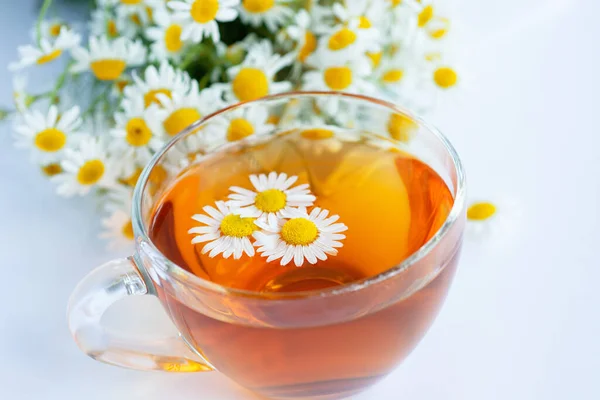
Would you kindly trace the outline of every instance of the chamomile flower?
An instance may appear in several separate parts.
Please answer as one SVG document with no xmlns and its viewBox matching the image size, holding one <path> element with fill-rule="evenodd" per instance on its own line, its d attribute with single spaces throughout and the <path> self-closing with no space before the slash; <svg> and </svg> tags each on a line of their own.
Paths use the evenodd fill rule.
<svg viewBox="0 0 600 400">
<path fill-rule="evenodd" d="M 294 53 L 298 61 L 302 63 L 306 61 L 307 57 L 314 53 L 317 47 L 317 38 L 311 29 L 311 18 L 309 13 L 303 9 L 296 14 L 295 23 L 288 27 L 286 30 L 287 35 L 294 41 L 295 45 Z"/>
<path fill-rule="evenodd" d="M 93 36 L 89 40 L 89 50 L 78 46 L 71 51 L 73 57 L 76 62 L 71 68 L 71 73 L 80 73 L 89 69 L 97 79 L 103 81 L 113 81 L 119 79 L 127 67 L 138 66 L 145 63 L 146 55 L 146 50 L 143 44 L 139 40 L 134 41 L 124 37 L 120 37 L 111 42 L 104 36 L 98 37 Z"/>
<path fill-rule="evenodd" d="M 58 194 L 66 197 L 70 197 L 74 195 L 84 195 L 90 192 L 91 188 L 102 187 L 109 187 L 114 184 L 114 171 L 111 164 L 108 159 L 106 147 L 100 139 L 91 136 L 81 140 L 78 147 L 74 149 L 66 149 L 64 153 L 64 158 L 61 163 L 63 173 L 51 178 L 58 184 L 57 191 Z"/>
<path fill-rule="evenodd" d="M 344 245 L 340 242 L 346 237 L 341 233 L 349 229 L 342 223 L 336 223 L 340 216 L 335 215 L 329 216 L 329 211 L 315 207 L 309 215 L 305 209 L 290 209 L 282 212 L 282 218 L 268 220 L 259 220 L 255 222 L 263 231 L 254 232 L 255 243 L 261 256 L 266 257 L 268 262 L 280 259 L 280 264 L 284 266 L 293 261 L 296 266 L 301 267 L 307 261 L 311 264 L 326 260 L 328 255 L 337 255 L 338 249 Z"/>
<path fill-rule="evenodd" d="M 173 0 L 168 3 L 168 7 L 174 11 L 173 15 L 173 19 L 182 23 L 183 29 L 181 36 L 182 40 L 189 40 L 196 43 L 201 42 L 204 37 L 211 37 L 214 42 L 220 42 L 220 36 L 218 22 L 225 22 L 232 21 L 237 18 L 238 14 L 237 6 L 239 5 L 239 0 Z"/>
<path fill-rule="evenodd" d="M 60 35 L 62 28 L 68 28 L 67 24 L 63 20 L 56 18 L 51 18 L 53 19 L 43 20 L 40 25 L 40 33 L 42 38 L 46 38 L 50 40 L 56 39 Z M 34 26 L 31 32 L 31 36 L 35 42 L 37 39 L 37 26 Z"/>
<path fill-rule="evenodd" d="M 413 79 L 414 69 L 419 67 L 423 67 L 423 62 L 419 64 L 417 59 L 407 50 L 400 50 L 391 56 L 386 55 L 382 57 L 380 63 L 374 72 L 374 76 L 376 84 L 384 88 L 384 90 L 390 90 L 399 95 L 403 88 L 415 84 L 415 80 Z"/>
<path fill-rule="evenodd" d="M 216 208 L 209 206 L 204 206 L 203 211 L 208 215 L 202 214 L 196 214 L 191 218 L 204 225 L 202 226 L 191 228 L 188 233 L 197 235 L 191 240 L 191 244 L 206 243 L 201 250 L 202 254 L 209 253 L 209 257 L 213 258 L 221 253 L 225 259 L 233 256 L 234 259 L 240 259 L 244 253 L 250 257 L 254 256 L 255 250 L 251 242 L 252 234 L 257 228 L 253 218 L 242 217 L 234 212 L 230 206 L 226 203 L 221 201 L 216 201 Z"/>
<path fill-rule="evenodd" d="M 239 10 L 241 20 L 245 23 L 257 27 L 264 23 L 268 30 L 272 32 L 276 32 L 280 26 L 284 25 L 293 18 L 294 12 L 287 4 L 291 3 L 294 0 L 242 0 Z"/>
<path fill-rule="evenodd" d="M 107 10 L 103 9 L 97 9 L 91 12 L 90 31 L 92 36 L 105 36 L 110 39 L 114 39 L 121 37 L 133 38 L 137 32 L 137 27 L 134 22 L 128 19 L 118 18 Z"/>
<path fill-rule="evenodd" d="M 371 71 L 370 63 L 366 56 L 358 56 L 349 61 L 341 61 L 325 57 L 318 64 L 321 69 L 314 71 L 310 71 L 304 74 L 303 79 L 303 89 L 309 90 L 326 91 L 342 91 L 352 93 L 371 93 L 374 91 L 373 86 L 367 79 Z M 337 111 L 339 106 L 339 99 L 334 96 L 319 103 L 319 106 L 330 115 L 334 115 Z"/>
<path fill-rule="evenodd" d="M 417 23 L 418 28 L 427 35 L 430 39 L 437 40 L 444 38 L 450 29 L 450 23 L 449 19 L 440 15 L 437 8 L 433 6 L 432 1 L 424 1 L 419 4 L 420 8 L 418 12 Z"/>
<path fill-rule="evenodd" d="M 174 93 L 182 94 L 189 92 L 191 85 L 191 79 L 187 73 L 176 69 L 170 65 L 165 60 L 158 68 L 152 65 L 145 69 L 143 79 L 134 73 L 133 78 L 134 84 L 127 86 L 124 90 L 125 98 L 134 101 L 142 100 L 145 108 L 155 105 L 162 106 L 158 96 L 160 93 L 168 98 L 172 98 Z"/>
<path fill-rule="evenodd" d="M 109 240 L 108 248 L 112 250 L 127 249 L 132 248 L 134 241 L 134 236 L 131 218 L 128 211 L 121 209 L 113 210 L 108 217 L 102 219 L 101 223 L 104 229 L 98 237 Z"/>
<path fill-rule="evenodd" d="M 343 146 L 343 142 L 356 142 L 360 140 L 361 136 L 355 132 L 340 128 L 336 126 L 324 124 L 317 124 L 315 125 L 306 125 L 298 129 L 299 141 L 299 147 L 305 151 L 309 151 L 317 155 L 332 153 L 337 153 Z"/>
<path fill-rule="evenodd" d="M 141 26 L 149 24 L 152 20 L 154 8 L 162 6 L 163 0 L 99 0 L 99 6 L 104 8 L 109 7 L 115 7 L 118 18 L 123 19 L 129 19 L 138 25 Z"/>
<path fill-rule="evenodd" d="M 19 57 L 19 61 L 9 65 L 9 70 L 18 70 L 34 64 L 43 65 L 51 62 L 59 58 L 65 50 L 69 50 L 79 45 L 80 40 L 80 36 L 68 28 L 63 26 L 57 38 L 52 40 L 46 37 L 42 37 L 38 46 L 28 45 L 18 47 Z"/>
<path fill-rule="evenodd" d="M 184 24 L 174 19 L 170 13 L 165 10 L 155 12 L 155 26 L 149 27 L 146 31 L 146 35 L 149 40 L 153 42 L 151 46 L 150 58 L 155 61 L 162 61 L 168 59 L 179 61 L 186 46 L 182 36 Z"/>
<path fill-rule="evenodd" d="M 254 187 L 254 191 L 239 187 L 233 185 L 230 189 L 233 193 L 228 196 L 230 200 L 228 203 L 231 207 L 235 208 L 237 213 L 243 217 L 250 217 L 262 219 L 268 219 L 270 224 L 282 215 L 282 211 L 288 211 L 296 207 L 310 207 L 317 198 L 309 192 L 309 184 L 303 184 L 293 187 L 292 186 L 297 180 L 298 176 L 289 176 L 284 173 L 271 172 L 268 174 L 250 175 L 249 179 Z"/>
<path fill-rule="evenodd" d="M 378 34 L 376 31 L 364 32 L 359 28 L 359 22 L 356 20 L 344 25 L 337 25 L 334 29 L 323 36 L 319 39 L 317 49 L 307 61 L 308 65 L 319 66 L 319 60 L 325 58 L 334 59 L 338 62 L 341 62 L 354 59 L 358 54 L 362 54 L 366 52 L 379 52 L 381 47 L 376 37 Z"/>
<path fill-rule="evenodd" d="M 239 108 L 227 114 L 227 116 L 219 117 L 206 127 L 206 132 L 215 132 L 215 137 L 219 132 L 223 138 L 222 143 L 227 141 L 232 142 L 238 141 L 250 136 L 254 135 L 258 137 L 272 132 L 275 126 L 268 122 L 269 115 L 266 107 L 247 107 L 245 108 Z"/>
<path fill-rule="evenodd" d="M 523 231 L 522 226 L 525 215 L 522 206 L 514 196 L 502 194 L 493 201 L 481 198 L 471 200 L 467 208 L 467 222 L 465 230 L 465 238 L 472 242 L 482 243 L 487 247 L 493 247 L 503 251 L 519 241 L 521 231 Z"/>
<path fill-rule="evenodd" d="M 171 97 L 161 93 L 157 95 L 160 102 L 161 107 L 156 109 L 152 112 L 149 120 L 152 131 L 163 138 L 167 139 L 179 133 L 204 116 L 209 114 L 221 108 L 223 104 L 220 90 L 213 88 L 206 88 L 199 92 L 197 81 L 193 81 L 190 86 L 190 90 L 182 93 L 178 92 L 173 92 Z"/>
<path fill-rule="evenodd" d="M 267 40 L 263 40 L 251 46 L 245 59 L 240 65 L 233 66 L 227 70 L 227 74 L 232 82 L 223 86 L 227 100 L 234 102 L 254 100 L 265 96 L 269 94 L 281 93 L 291 89 L 291 83 L 287 81 L 277 82 L 274 81 L 275 76 L 281 69 L 290 64 L 293 60 L 293 55 L 289 54 L 282 56 L 273 53 L 272 44 Z"/>
<path fill-rule="evenodd" d="M 145 109 L 142 99 L 133 99 L 122 102 L 122 111 L 115 113 L 115 128 L 110 131 L 111 135 L 115 138 L 110 143 L 110 149 L 120 154 L 128 160 L 127 165 L 133 165 L 133 163 L 140 163 L 144 164 L 149 161 L 154 151 L 158 150 L 164 142 L 154 135 L 147 122 L 148 118 L 148 114 L 152 112 L 152 109 Z M 126 168 L 126 174 L 130 174 L 133 172 L 132 168 Z"/>
<path fill-rule="evenodd" d="M 16 123 L 14 129 L 16 133 L 16 146 L 31 149 L 34 159 L 43 163 L 48 163 L 55 162 L 61 159 L 62 154 L 82 123 L 79 108 L 76 106 L 61 114 L 59 119 L 59 109 L 54 105 L 50 106 L 46 115 L 37 110 L 30 110 L 23 113 L 20 122 Z"/>
<path fill-rule="evenodd" d="M 347 25 L 356 23 L 357 28 L 370 35 L 378 35 L 378 28 L 377 23 L 383 20 L 384 13 L 386 12 L 386 3 L 380 0 L 353 0 L 351 1 L 346 1 L 343 5 L 340 3 L 336 3 L 332 6 L 333 13 L 337 19 Z"/>
</svg>

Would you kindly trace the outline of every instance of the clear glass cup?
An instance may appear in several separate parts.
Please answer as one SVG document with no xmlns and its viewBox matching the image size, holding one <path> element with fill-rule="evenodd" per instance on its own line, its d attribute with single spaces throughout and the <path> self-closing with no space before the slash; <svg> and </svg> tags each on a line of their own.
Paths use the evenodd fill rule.
<svg viewBox="0 0 600 400">
<path fill-rule="evenodd" d="M 69 328 L 79 348 L 92 358 L 110 364 L 142 370 L 185 371 L 189 372 L 217 370 L 249 389 L 267 397 L 287 399 L 319 399 L 342 398 L 365 389 L 390 372 L 419 342 L 437 314 L 453 277 L 460 251 L 465 219 L 465 179 L 459 158 L 449 141 L 435 129 L 409 112 L 386 102 L 362 96 L 337 93 L 307 92 L 277 95 L 233 106 L 206 117 L 175 137 L 155 156 L 142 173 L 134 192 L 132 218 L 136 249 L 131 257 L 111 261 L 90 272 L 75 289 L 69 302 L 68 317 Z M 203 137 L 207 126 L 256 107 L 266 108 L 278 121 L 278 131 L 310 123 L 322 109 L 337 110 L 327 123 L 346 129 L 366 129 L 424 161 L 444 179 L 454 197 L 453 207 L 443 225 L 427 243 L 400 264 L 378 275 L 343 286 L 314 291 L 290 293 L 263 293 L 227 288 L 195 276 L 165 257 L 148 237 L 150 213 L 166 187 L 195 159 L 189 153 L 201 155 L 217 151 L 220 145 Z M 179 331 L 178 335 L 161 340 L 130 337 L 124 333 L 106 329 L 101 320 L 104 313 L 114 302 L 126 296 L 156 295 Z M 250 338 L 264 338 L 265 346 L 259 346 Z M 266 140 L 252 135 L 243 141 Z M 351 340 L 338 341 L 342 334 Z M 405 128 L 409 126 L 410 138 L 406 137 Z"/>
</svg>

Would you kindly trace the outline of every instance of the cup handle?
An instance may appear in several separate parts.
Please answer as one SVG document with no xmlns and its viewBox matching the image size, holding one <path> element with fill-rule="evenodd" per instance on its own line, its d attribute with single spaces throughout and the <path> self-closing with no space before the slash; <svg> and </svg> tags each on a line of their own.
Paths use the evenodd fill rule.
<svg viewBox="0 0 600 400">
<path fill-rule="evenodd" d="M 149 295 L 148 290 L 143 278 L 131 257 L 111 261 L 93 270 L 79 283 L 70 297 L 67 314 L 69 328 L 79 348 L 91 358 L 110 364 L 140 370 L 157 370 L 175 372 L 186 372 L 209 371 L 213 368 L 198 355 L 193 352 L 178 335 L 162 339 L 144 339 L 129 337 L 125 333 L 109 331 L 103 326 L 101 319 L 106 310 L 115 302 L 130 295 Z"/>
</svg>

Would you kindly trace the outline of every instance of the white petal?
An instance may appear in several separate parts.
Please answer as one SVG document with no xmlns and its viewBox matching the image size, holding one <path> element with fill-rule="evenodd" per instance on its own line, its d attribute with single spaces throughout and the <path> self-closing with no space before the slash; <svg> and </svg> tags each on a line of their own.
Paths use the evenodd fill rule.
<svg viewBox="0 0 600 400">
<path fill-rule="evenodd" d="M 214 208 L 210 206 L 205 206 L 203 209 L 205 212 L 215 219 L 220 221 L 221 220 L 224 218 L 224 215 L 220 212 Z"/>
<path fill-rule="evenodd" d="M 287 246 L 285 253 L 282 258 L 280 263 L 282 266 L 286 265 L 291 261 L 294 256 L 294 246 Z"/>
<path fill-rule="evenodd" d="M 223 22 L 231 21 L 237 18 L 238 14 L 236 10 L 231 8 L 226 8 L 219 10 L 216 16 L 216 20 Z"/>
<path fill-rule="evenodd" d="M 304 262 L 303 250 L 303 246 L 297 245 L 296 244 L 294 251 L 294 262 L 297 267 L 301 267 Z"/>
<path fill-rule="evenodd" d="M 255 250 L 249 238 L 245 237 L 246 238 L 242 238 L 242 244 L 244 252 L 250 257 L 253 257 L 255 254 Z"/>
<path fill-rule="evenodd" d="M 218 225 L 218 221 L 215 220 L 203 214 L 196 214 L 191 217 L 195 220 L 195 221 L 203 223 L 210 226 Z"/>
<path fill-rule="evenodd" d="M 302 250 L 305 258 L 311 264 L 316 264 L 318 260 L 317 259 L 314 253 L 310 247 L 308 246 L 303 246 Z"/>
<path fill-rule="evenodd" d="M 256 192 L 243 188 L 235 186 L 233 186 L 229 188 L 229 190 L 235 193 L 246 196 L 256 196 Z M 230 197 L 231 199 L 231 194 Z"/>
<path fill-rule="evenodd" d="M 209 233 L 202 235 L 197 236 L 192 239 L 192 244 L 202 243 L 205 242 L 214 240 L 220 237 L 220 233 L 218 232 L 212 232 L 214 233 Z"/>
<path fill-rule="evenodd" d="M 218 227 L 210 226 L 204 226 L 200 227 L 194 227 L 188 230 L 188 233 L 193 234 L 201 234 L 217 232 L 218 231 Z"/>
</svg>

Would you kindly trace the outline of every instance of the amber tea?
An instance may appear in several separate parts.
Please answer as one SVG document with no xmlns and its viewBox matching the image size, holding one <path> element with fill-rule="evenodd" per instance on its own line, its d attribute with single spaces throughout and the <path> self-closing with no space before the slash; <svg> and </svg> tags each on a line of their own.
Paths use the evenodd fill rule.
<svg viewBox="0 0 600 400">
<path fill-rule="evenodd" d="M 164 192 L 152 211 L 150 238 L 163 254 L 178 265 L 201 278 L 226 287 L 261 293 L 302 292 L 338 287 L 375 276 L 399 264 L 426 243 L 444 223 L 453 205 L 453 196 L 444 180 L 430 167 L 410 154 L 367 134 L 356 134 L 354 139 L 338 139 L 326 128 L 306 128 L 274 136 L 266 141 L 226 148 L 204 157 L 184 171 Z M 167 293 L 160 293 L 179 329 L 194 348 L 199 349 L 213 366 L 242 385 L 273 397 L 284 396 L 305 397 L 363 388 L 386 374 L 413 349 L 430 325 L 445 295 L 455 269 L 456 254 L 436 278 L 412 295 L 386 308 L 342 323 L 304 327 L 256 326 L 231 323 L 211 318 L 188 307 Z"/>
</svg>

